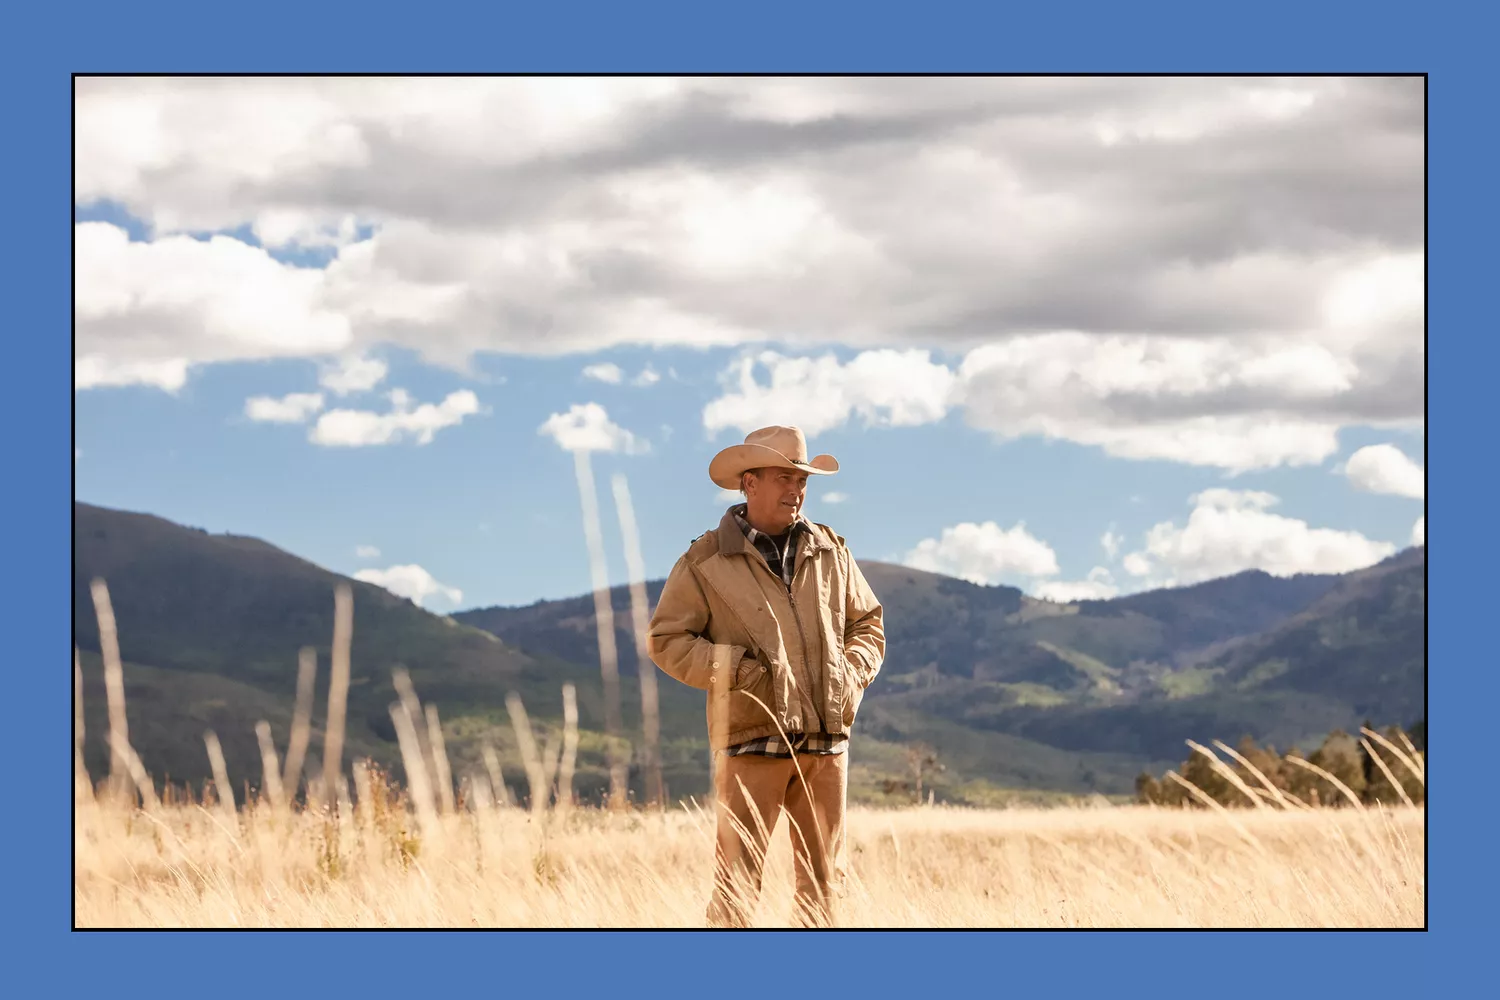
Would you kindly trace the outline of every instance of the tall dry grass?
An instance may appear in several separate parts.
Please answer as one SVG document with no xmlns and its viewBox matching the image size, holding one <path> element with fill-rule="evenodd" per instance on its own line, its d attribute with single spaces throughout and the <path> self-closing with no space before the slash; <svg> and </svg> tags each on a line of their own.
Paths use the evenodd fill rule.
<svg viewBox="0 0 1500 1000">
<path fill-rule="evenodd" d="M 456 791 L 435 706 L 422 707 L 404 670 L 393 672 L 398 699 L 389 706 L 406 772 L 403 786 L 366 761 L 354 761 L 352 796 L 339 761 L 353 613 L 347 584 L 336 591 L 327 749 L 322 777 L 310 779 L 300 808 L 294 804 L 306 737 L 294 723 L 281 788 L 269 728 L 260 728 L 264 791 L 236 804 L 215 733 L 204 734 L 216 793 L 204 801 L 163 800 L 127 738 L 122 677 L 107 588 L 95 580 L 110 712 L 111 774 L 96 792 L 75 751 L 75 913 L 78 926 L 430 927 L 701 927 L 711 885 L 714 819 L 710 806 L 636 812 L 577 808 L 570 779 L 577 745 L 575 690 L 564 689 L 564 732 L 549 732 L 541 748 L 519 696 L 506 700 L 530 784 L 530 810 L 515 809 L 492 746 L 484 748 L 485 771 L 466 775 Z M 847 820 L 848 890 L 838 909 L 840 925 L 862 927 L 1421 927 L 1425 903 L 1425 811 L 1417 805 L 1367 807 L 1345 788 L 1350 808 L 1313 808 L 1277 788 L 1226 745 L 1214 744 L 1249 775 L 1238 774 L 1209 748 L 1193 744 L 1254 808 L 1228 809 L 1173 773 L 1206 809 L 1135 807 L 988 811 L 925 807 L 898 812 L 854 808 Z M 772 842 L 755 922 L 762 927 L 792 924 L 792 852 L 784 819 Z M 1367 746 L 1387 775 L 1399 764 L 1425 783 L 1425 761 L 1367 729 Z M 312 671 L 305 656 L 299 674 L 298 715 L 309 719 Z M 81 683 L 75 657 L 75 723 L 81 740 Z M 1292 760 L 1333 780 L 1311 762 Z"/>
<path fill-rule="evenodd" d="M 241 811 L 234 829 L 203 807 L 180 806 L 133 810 L 89 799 L 77 808 L 75 896 L 77 926 L 396 927 L 700 927 L 710 886 L 711 814 L 692 808 L 631 813 L 575 808 L 564 822 L 485 802 L 417 825 L 400 798 L 372 789 L 366 769 L 355 771 L 360 803 L 351 814 L 277 810 L 259 802 Z M 840 924 L 862 927 L 1417 927 L 1424 922 L 1423 815 L 1421 809 L 1246 810 L 1231 823 L 1214 811 L 1137 808 L 982 811 L 925 807 L 897 812 L 855 808 L 849 815 L 850 888 L 841 906 Z M 792 915 L 792 861 L 783 819 L 770 852 L 757 926 L 789 926 Z"/>
</svg>

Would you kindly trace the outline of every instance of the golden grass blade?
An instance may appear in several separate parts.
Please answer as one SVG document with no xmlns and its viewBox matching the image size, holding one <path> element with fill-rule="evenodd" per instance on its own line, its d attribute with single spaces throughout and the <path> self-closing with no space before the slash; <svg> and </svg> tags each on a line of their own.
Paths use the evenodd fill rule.
<svg viewBox="0 0 1500 1000">
<path fill-rule="evenodd" d="M 560 766 L 560 758 L 563 741 L 556 732 L 552 731 L 548 733 L 542 749 L 543 783 L 548 795 L 550 795 Z"/>
<path fill-rule="evenodd" d="M 561 761 L 559 770 L 556 802 L 558 813 L 565 814 L 574 803 L 574 775 L 578 743 L 578 715 L 576 689 L 573 684 L 563 684 L 564 721 L 564 734 Z"/>
<path fill-rule="evenodd" d="M 482 745 L 482 757 L 488 777 L 496 808 L 501 808 L 512 804 L 511 798 L 508 787 L 504 780 L 498 756 L 492 744 L 487 739 Z"/>
<path fill-rule="evenodd" d="M 435 766 L 428 736 L 422 723 L 425 718 L 425 711 L 416 693 L 408 672 L 404 666 L 397 665 L 393 670 L 393 684 L 400 699 L 414 725 L 423 760 L 429 773 L 435 773 Z"/>
<path fill-rule="evenodd" d="M 226 763 L 218 737 L 213 730 L 209 729 L 203 734 L 213 774 L 215 791 L 221 815 L 229 830 L 233 831 L 238 826 L 236 809 L 233 791 L 228 778 Z"/>
<path fill-rule="evenodd" d="M 1283 759 L 1295 765 L 1315 773 L 1329 782 L 1358 810 L 1363 811 L 1364 805 L 1348 786 L 1326 770 L 1304 759 L 1288 755 Z"/>
<path fill-rule="evenodd" d="M 437 785 L 438 797 L 437 801 L 442 815 L 451 815 L 455 812 L 453 787 L 449 760 L 436 705 L 428 704 L 425 709 L 429 746 L 431 750 L 433 769 L 433 776 Z"/>
<path fill-rule="evenodd" d="M 263 766 L 263 782 L 265 795 L 275 811 L 285 809 L 286 801 L 276 752 L 269 723 L 263 719 L 256 723 L 255 729 Z"/>
<path fill-rule="evenodd" d="M 1415 778 L 1425 786 L 1425 779 L 1423 770 L 1414 760 L 1379 733 L 1361 726 L 1361 733 L 1369 737 L 1390 751 Z"/>
<path fill-rule="evenodd" d="M 296 698 L 289 742 L 282 779 L 282 785 L 285 792 L 291 799 L 295 799 L 301 782 L 306 753 L 309 745 L 316 678 L 316 649 L 304 646 L 299 652 Z"/>
<path fill-rule="evenodd" d="M 1404 730 L 1398 728 L 1397 732 L 1417 769 L 1418 774 L 1425 788 L 1425 763 L 1422 755 Z"/>
<path fill-rule="evenodd" d="M 74 786 L 75 802 L 83 802 L 92 799 L 93 792 L 84 757 L 85 735 L 85 726 L 83 704 L 83 682 L 79 650 L 75 645 L 74 658 Z"/>
<path fill-rule="evenodd" d="M 1397 793 L 1404 804 L 1409 807 L 1414 807 L 1414 803 L 1399 781 L 1395 777 L 1382 758 L 1367 739 L 1362 738 L 1360 742 L 1366 753 L 1371 757 Z"/>
<path fill-rule="evenodd" d="M 664 806 L 665 794 L 660 755 L 660 718 L 658 680 L 655 664 L 649 656 L 648 635 L 650 611 L 645 584 L 645 571 L 638 530 L 627 480 L 623 473 L 618 473 L 612 479 L 627 569 L 642 712 L 643 752 L 647 805 L 658 810 Z"/>
<path fill-rule="evenodd" d="M 111 749 L 109 781 L 111 795 L 125 793 L 132 778 L 124 753 L 129 747 L 129 738 L 122 665 L 119 649 L 116 622 L 107 586 L 103 578 L 95 578 L 91 583 L 91 593 L 98 623 L 110 728 L 108 742 Z"/>
<path fill-rule="evenodd" d="M 596 628 L 605 706 L 605 729 L 610 777 L 610 808 L 623 809 L 627 804 L 627 767 L 623 752 L 620 688 L 614 621 L 594 480 L 588 450 L 578 449 L 574 451 L 576 473 L 582 508 L 584 529 L 590 561 Z"/>
<path fill-rule="evenodd" d="M 136 791 L 140 794 L 143 809 L 148 812 L 154 811 L 160 808 L 160 802 L 152 780 L 138 756 L 128 742 L 112 742 L 112 751 L 121 757 L 127 781 L 134 785 Z"/>
<path fill-rule="evenodd" d="M 1264 787 L 1272 800 L 1286 809 L 1290 809 L 1294 807 L 1309 808 L 1295 798 L 1274 785 L 1264 774 L 1247 759 L 1222 741 L 1214 740 L 1214 746 L 1226 753 L 1248 770 Z"/>
<path fill-rule="evenodd" d="M 532 728 L 520 696 L 515 692 L 510 692 L 506 698 L 507 709 L 514 728 L 518 746 L 528 778 L 531 812 L 535 815 L 541 815 L 547 807 L 548 789 L 544 768 L 538 752 Z"/>
<path fill-rule="evenodd" d="M 1212 751 L 1191 740 L 1186 740 L 1187 744 L 1191 749 L 1207 758 L 1216 771 L 1246 796 L 1257 809 L 1266 808 L 1261 799 L 1246 784 L 1243 780 L 1221 761 L 1217 757 Z"/>
<path fill-rule="evenodd" d="M 337 793 L 341 773 L 346 710 L 350 678 L 353 613 L 352 589 L 348 583 L 340 581 L 335 590 L 335 617 L 331 664 L 331 674 L 323 760 L 323 794 L 331 800 Z"/>
<path fill-rule="evenodd" d="M 388 707 L 396 731 L 411 800 L 424 833 L 430 836 L 436 834 L 439 821 L 433 807 L 433 795 L 426 769 L 416 737 L 416 727 L 399 700 Z"/>
</svg>

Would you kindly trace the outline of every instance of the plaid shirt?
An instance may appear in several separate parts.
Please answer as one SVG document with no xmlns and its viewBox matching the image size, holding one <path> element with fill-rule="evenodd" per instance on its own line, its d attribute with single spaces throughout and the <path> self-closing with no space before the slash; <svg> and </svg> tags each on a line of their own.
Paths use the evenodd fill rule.
<svg viewBox="0 0 1500 1000">
<path fill-rule="evenodd" d="M 798 754 L 837 755 L 847 749 L 847 734 L 812 733 L 788 733 L 785 739 L 779 734 L 753 740 L 730 747 L 725 751 L 727 756 L 750 755 L 789 759 Z M 780 576 L 789 590 L 795 569 L 796 547 L 801 534 L 809 530 L 807 522 L 799 515 L 787 532 L 784 554 L 772 537 L 752 527 L 746 519 L 747 507 L 743 504 L 731 509 L 736 523 L 765 558 L 769 567 Z"/>
</svg>

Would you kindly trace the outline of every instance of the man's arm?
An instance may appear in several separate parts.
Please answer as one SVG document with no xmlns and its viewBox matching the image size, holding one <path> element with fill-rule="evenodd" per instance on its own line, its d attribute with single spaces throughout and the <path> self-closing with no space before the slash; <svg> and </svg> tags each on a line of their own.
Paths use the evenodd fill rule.
<svg viewBox="0 0 1500 1000">
<path fill-rule="evenodd" d="M 843 554 L 848 566 L 848 581 L 845 614 L 844 636 L 846 655 L 856 666 L 863 687 L 868 687 L 878 673 L 883 662 L 886 643 L 883 627 L 883 608 L 851 554 L 844 547 Z"/>
<path fill-rule="evenodd" d="M 703 635 L 708 627 L 709 611 L 707 598 L 685 555 L 675 564 L 666 581 L 648 628 L 647 644 L 652 661 L 667 674 L 687 685 L 704 690 L 711 690 L 715 668 L 739 670 L 746 651 L 742 646 L 727 646 L 728 655 L 719 664 L 714 659 L 715 644 Z M 739 679 L 731 676 L 731 687 Z"/>
</svg>

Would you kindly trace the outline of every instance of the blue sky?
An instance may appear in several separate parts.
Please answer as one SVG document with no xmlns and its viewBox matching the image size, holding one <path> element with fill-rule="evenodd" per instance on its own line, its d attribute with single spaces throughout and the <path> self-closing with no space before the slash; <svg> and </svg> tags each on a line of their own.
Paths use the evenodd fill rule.
<svg viewBox="0 0 1500 1000">
<path fill-rule="evenodd" d="M 843 533 L 858 557 L 908 563 L 1058 599 L 1109 595 L 1256 568 L 1278 573 L 1353 570 L 1413 542 L 1425 504 L 1421 81 L 1117 81 L 780 81 L 79 81 L 77 194 L 76 498 L 266 540 L 341 573 L 365 573 L 437 611 L 576 595 L 591 581 L 570 444 L 590 447 L 612 581 L 626 578 L 609 481 L 628 477 L 649 576 L 658 577 L 727 504 L 705 473 L 712 454 L 764 423 L 797 423 L 844 468 L 811 484 L 808 514 Z"/>
</svg>

